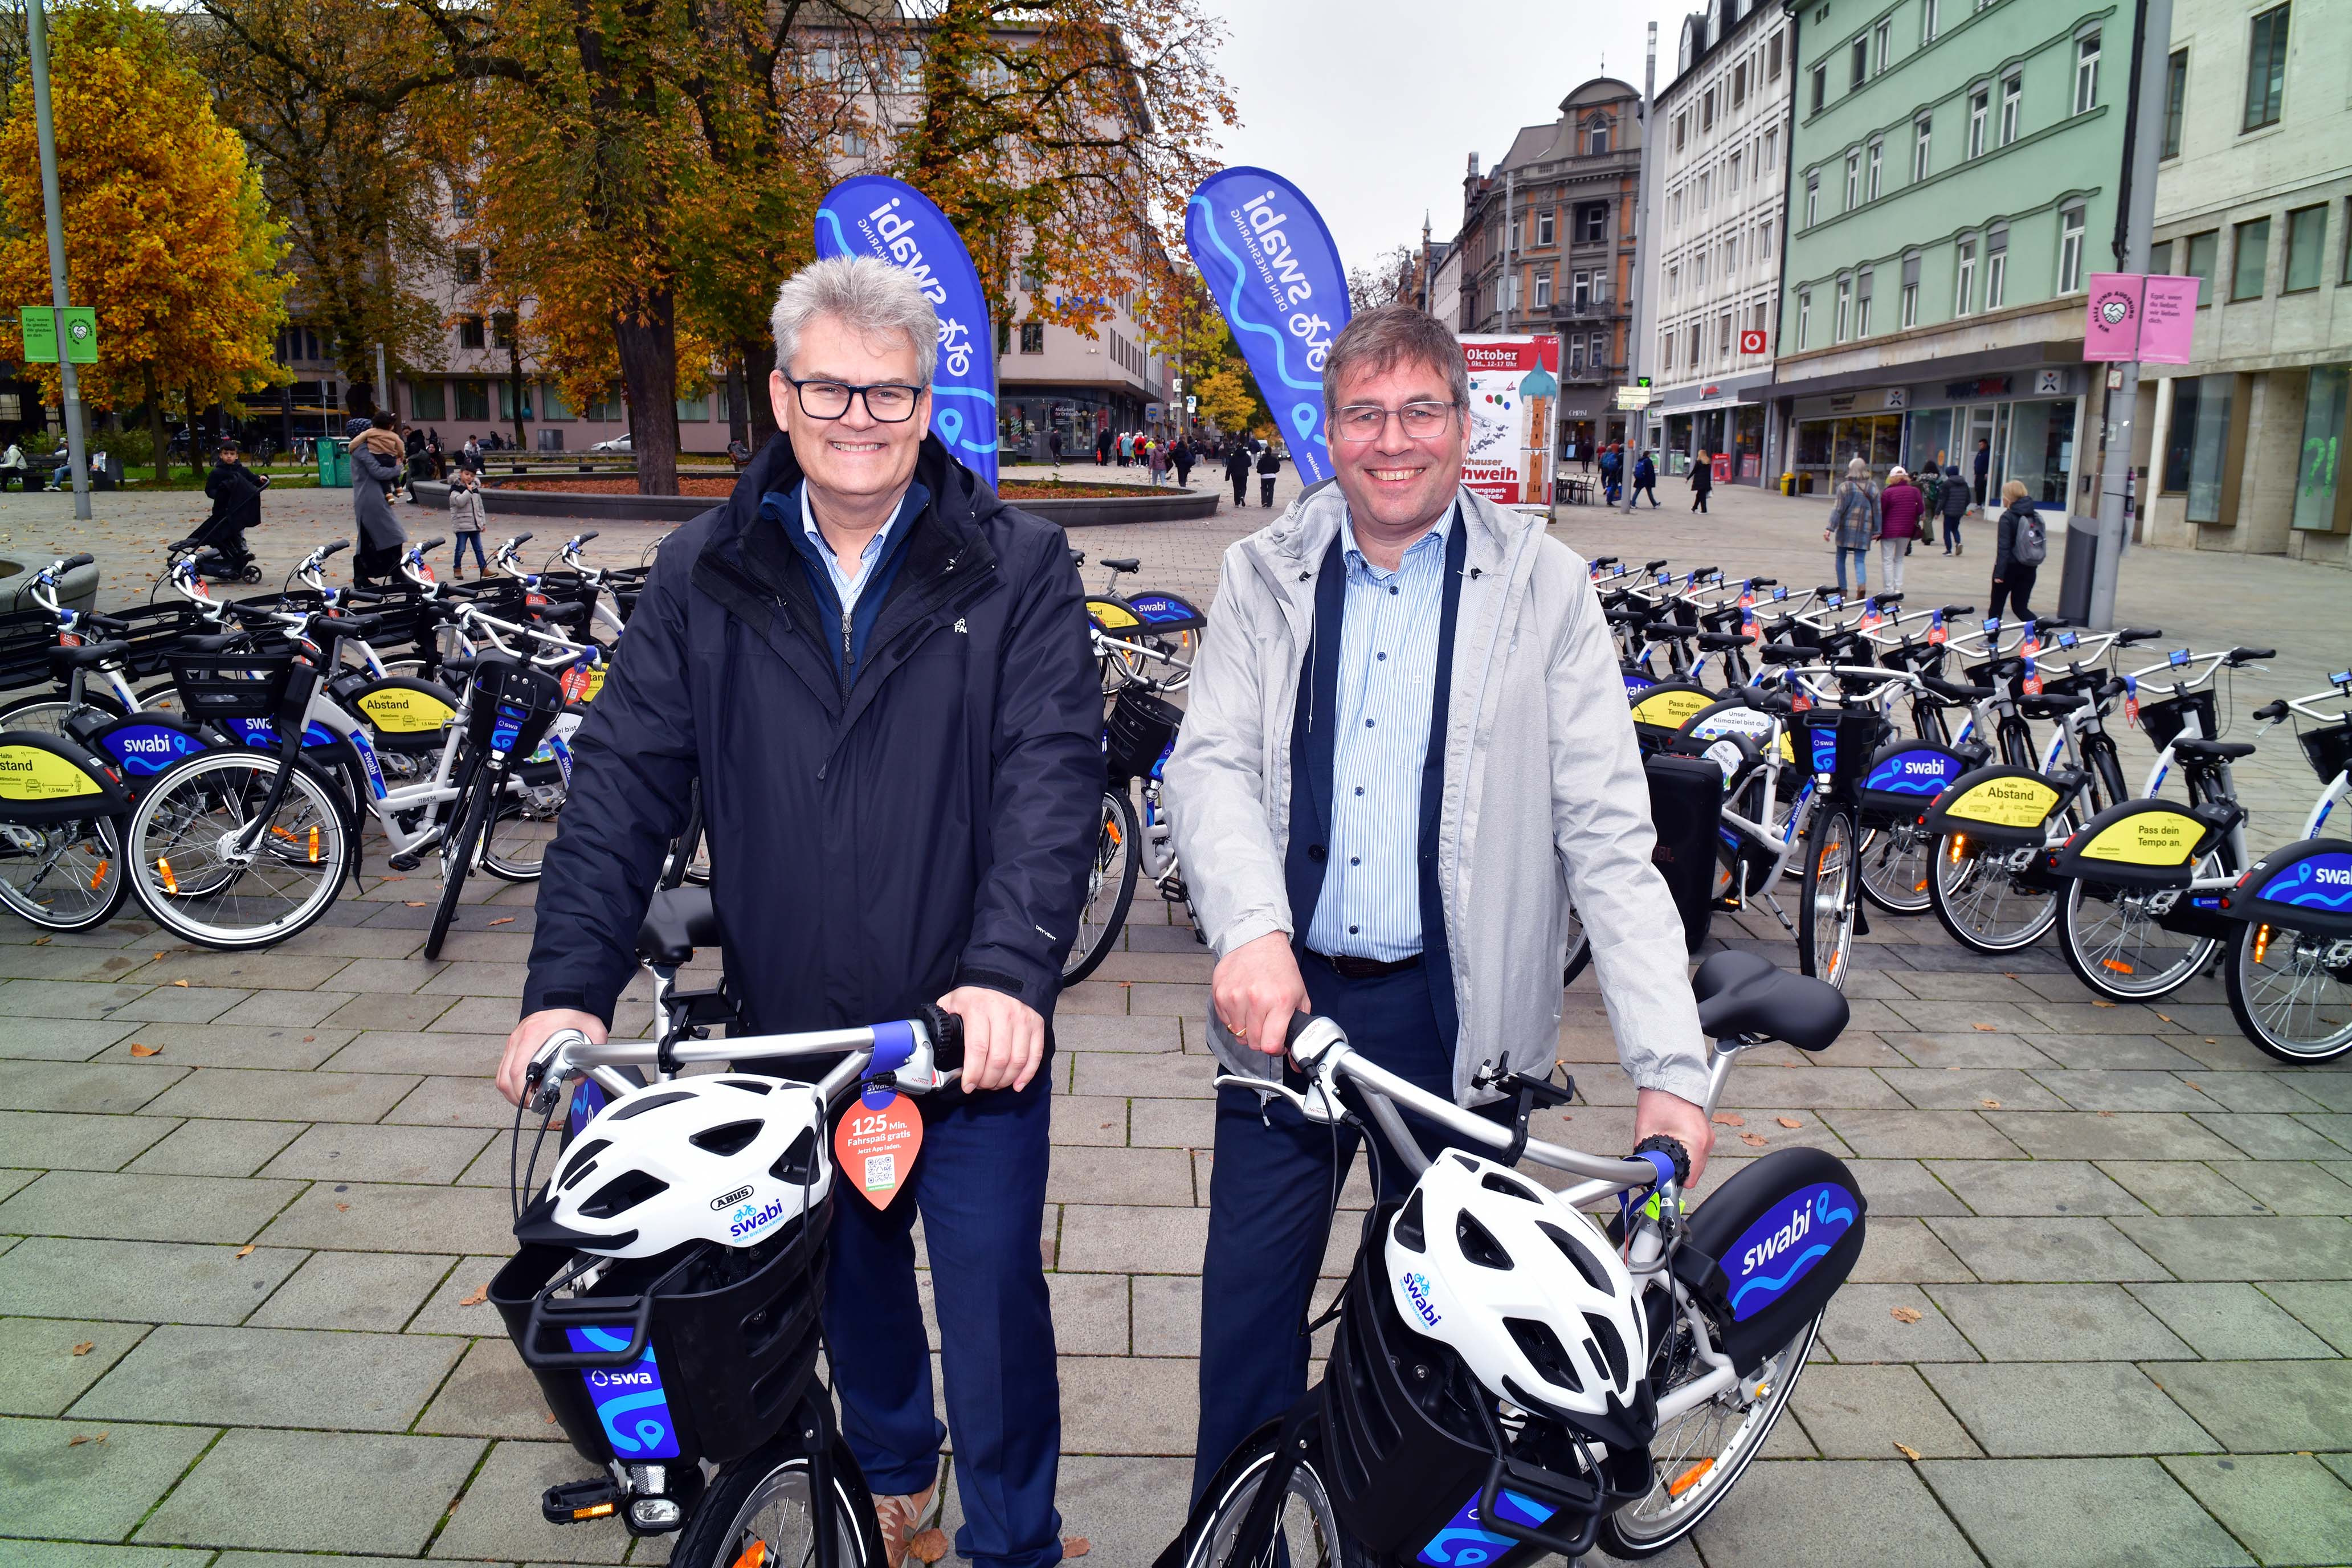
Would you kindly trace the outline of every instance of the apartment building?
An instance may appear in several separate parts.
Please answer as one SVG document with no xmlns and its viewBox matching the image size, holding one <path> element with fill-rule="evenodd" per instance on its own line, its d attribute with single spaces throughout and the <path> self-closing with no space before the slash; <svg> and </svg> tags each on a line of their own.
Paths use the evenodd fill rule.
<svg viewBox="0 0 2352 1568">
<path fill-rule="evenodd" d="M 1773 378 L 1773 346 L 1786 192 L 1793 28 L 1776 0 L 1711 0 L 1685 19 L 1675 76 L 1652 106 L 1650 237 L 1639 304 L 1655 401 L 1652 407 L 1667 472 L 1680 472 L 1700 454 L 1727 455 L 1731 481 L 1760 485 L 1767 475 L 1765 401 Z"/>
<path fill-rule="evenodd" d="M 1821 489 L 1857 455 L 1881 473 L 1898 459 L 1915 468 L 1942 454 L 1972 474 L 1974 453 L 1984 448 L 1990 489 L 2019 478 L 2039 505 L 2061 514 L 2095 514 L 2095 429 L 2084 417 L 2088 383 L 2081 356 L 2086 276 L 2113 268 L 2131 100 L 2135 9 L 2099 0 L 1798 0 L 1787 247 L 1780 299 L 1773 416 L 1792 429 L 1790 462 L 1799 489 Z"/>
<path fill-rule="evenodd" d="M 1521 128 L 1503 158 L 1482 175 L 1475 153 L 1469 157 L 1463 226 L 1446 262 L 1460 267 L 1454 323 L 1463 333 L 1558 333 L 1562 340 L 1559 437 L 1561 456 L 1624 438 L 1624 417 L 1613 409 L 1615 387 L 1624 383 L 1631 320 L 1626 302 L 1634 263 L 1634 229 L 1643 148 L 1639 92 L 1616 79 L 1594 78 L 1562 99 L 1557 121 Z"/>
<path fill-rule="evenodd" d="M 2141 408 L 2154 408 L 2137 433 L 2144 542 L 2199 549 L 2278 554 L 2345 566 L 2352 533 L 2352 486 L 2338 482 L 2338 456 L 2352 440 L 2352 15 L 2326 0 L 2176 0 L 2161 107 L 2163 141 L 2150 269 L 2201 279 L 2190 364 L 2145 367 Z"/>
</svg>

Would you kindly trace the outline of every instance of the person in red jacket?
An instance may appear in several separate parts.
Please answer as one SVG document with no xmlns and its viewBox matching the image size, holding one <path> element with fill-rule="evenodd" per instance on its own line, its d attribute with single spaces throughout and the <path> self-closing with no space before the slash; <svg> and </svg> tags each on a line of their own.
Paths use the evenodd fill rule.
<svg viewBox="0 0 2352 1568">
<path fill-rule="evenodd" d="M 1915 484 L 1906 469 L 1898 466 L 1890 471 L 1889 480 L 1880 497 L 1882 578 L 1885 592 L 1901 593 L 1906 559 L 1918 532 L 1926 504 L 1924 492 Z"/>
</svg>

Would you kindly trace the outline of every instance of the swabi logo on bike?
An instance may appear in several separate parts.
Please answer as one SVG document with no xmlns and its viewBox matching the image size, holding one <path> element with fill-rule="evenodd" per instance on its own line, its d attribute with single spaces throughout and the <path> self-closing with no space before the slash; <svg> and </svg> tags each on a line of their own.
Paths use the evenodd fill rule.
<svg viewBox="0 0 2352 1568">
<path fill-rule="evenodd" d="M 1413 1562 L 1433 1568 L 1477 1568 L 1494 1562 L 1520 1543 L 1484 1527 L 1478 1507 L 1478 1494 L 1474 1493 L 1449 1521 L 1416 1555 Z M 1549 1521 L 1557 1510 L 1544 1501 L 1505 1489 L 1497 1493 L 1495 1517 L 1523 1527 L 1538 1527 Z"/>
<path fill-rule="evenodd" d="M 583 1369 L 581 1375 L 615 1454 L 625 1459 L 641 1460 L 678 1458 L 681 1450 L 652 1347 L 648 1345 L 634 1362 L 621 1367 Z M 576 1352 L 625 1352 L 631 1342 L 628 1336 L 607 1328 L 566 1329 L 570 1347 Z"/>
<path fill-rule="evenodd" d="M 1429 1299 L 1430 1285 L 1426 1278 L 1418 1272 L 1408 1272 L 1402 1276 L 1401 1283 L 1424 1325 L 1434 1327 L 1442 1321 L 1442 1316 L 1432 1304 Z"/>
<path fill-rule="evenodd" d="M 1722 1262 L 1727 1273 L 1727 1292 L 1735 1321 L 1743 1321 L 1764 1310 L 1805 1274 L 1841 1240 L 1856 1218 L 1860 1207 L 1853 1194 L 1835 1183 L 1813 1184 L 1776 1203 L 1727 1248 Z"/>
</svg>

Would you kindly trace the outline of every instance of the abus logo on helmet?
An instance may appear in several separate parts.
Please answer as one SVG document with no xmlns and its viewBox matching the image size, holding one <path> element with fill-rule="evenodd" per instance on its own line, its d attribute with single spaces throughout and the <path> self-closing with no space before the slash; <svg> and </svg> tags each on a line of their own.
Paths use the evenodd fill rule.
<svg viewBox="0 0 2352 1568">
<path fill-rule="evenodd" d="M 745 1201 L 752 1195 L 753 1190 L 749 1184 L 710 1200 L 709 1207 L 715 1212 L 723 1211 L 730 1206 Z"/>
<path fill-rule="evenodd" d="M 1416 1311 L 1425 1325 L 1434 1327 L 1441 1320 L 1441 1315 L 1428 1300 L 1429 1283 L 1425 1277 L 1416 1272 L 1408 1272 L 1402 1276 L 1402 1283 Z"/>
</svg>

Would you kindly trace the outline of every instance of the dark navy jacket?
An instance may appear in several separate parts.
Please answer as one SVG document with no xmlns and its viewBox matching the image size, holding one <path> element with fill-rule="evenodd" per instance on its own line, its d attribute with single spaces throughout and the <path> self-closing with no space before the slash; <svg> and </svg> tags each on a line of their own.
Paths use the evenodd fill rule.
<svg viewBox="0 0 2352 1568">
<path fill-rule="evenodd" d="M 754 1026 L 768 1032 L 891 1020 L 962 984 L 1002 991 L 1050 1016 L 1097 837 L 1103 780 L 1100 681 L 1090 655 L 1080 582 L 1060 529 L 1010 507 L 927 436 L 915 477 L 931 499 L 892 548 L 897 565 L 845 688 L 827 620 L 793 539 L 760 509 L 764 494 L 790 491 L 802 476 L 782 436 L 756 457 L 728 502 L 683 526 L 665 542 L 621 642 L 614 669 L 572 743 L 577 763 L 557 837 L 547 853 L 523 1011 L 572 1006 L 608 1019 L 635 971 L 634 937 L 669 840 L 684 825 L 690 781 L 699 775 L 729 973 Z"/>
</svg>

